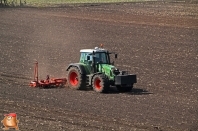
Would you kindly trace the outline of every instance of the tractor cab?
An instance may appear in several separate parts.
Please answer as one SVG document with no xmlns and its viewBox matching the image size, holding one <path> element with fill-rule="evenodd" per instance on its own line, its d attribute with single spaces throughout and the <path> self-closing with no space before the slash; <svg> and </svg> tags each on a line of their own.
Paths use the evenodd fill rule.
<svg viewBox="0 0 198 131">
<path fill-rule="evenodd" d="M 109 71 L 115 66 L 113 66 L 114 62 L 111 63 L 110 60 L 110 54 L 111 54 L 113 53 L 109 53 L 108 50 L 101 48 L 96 47 L 93 49 L 86 49 L 80 50 L 81 55 L 80 59 L 80 63 L 87 65 L 88 70 L 92 73 L 100 72 L 104 72 L 106 75 L 107 72 L 109 73 L 107 74 L 111 73 Z M 115 58 L 117 58 L 117 54 L 115 54 Z M 106 73 L 105 72 L 104 69 L 106 69 Z M 110 70 L 108 71 L 107 70 Z"/>
<path fill-rule="evenodd" d="M 86 65 L 90 72 L 95 73 L 95 72 L 99 72 L 99 68 L 102 67 L 100 66 L 105 64 L 108 65 L 112 64 L 110 62 L 109 52 L 106 50 L 102 48 L 95 47 L 94 49 L 86 49 L 80 50 L 81 55 L 80 58 L 80 63 L 82 63 Z"/>
<path fill-rule="evenodd" d="M 80 63 L 84 64 L 89 71 L 90 73 L 88 74 L 101 73 L 105 74 L 108 78 L 112 80 L 114 79 L 114 75 L 119 73 L 119 69 L 118 71 L 113 64 L 113 63 L 110 62 L 110 54 L 112 54 L 113 53 L 109 53 L 108 50 L 106 50 L 102 48 L 95 47 L 94 49 L 86 49 L 80 50 L 81 54 L 80 61 Z M 115 54 L 115 58 L 117 58 L 117 54 Z"/>
<path fill-rule="evenodd" d="M 81 55 L 80 58 L 80 63 L 89 64 L 110 64 L 110 59 L 109 54 L 107 50 L 101 48 L 95 47 L 95 49 L 86 49 L 80 50 Z"/>
</svg>

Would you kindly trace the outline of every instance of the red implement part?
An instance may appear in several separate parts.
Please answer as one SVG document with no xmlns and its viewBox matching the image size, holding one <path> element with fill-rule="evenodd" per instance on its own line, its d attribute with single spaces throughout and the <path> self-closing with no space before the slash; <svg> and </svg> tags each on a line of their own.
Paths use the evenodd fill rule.
<svg viewBox="0 0 198 131">
<path fill-rule="evenodd" d="M 67 81 L 66 78 L 52 78 L 50 79 L 48 74 L 46 80 L 38 80 L 38 63 L 36 60 L 35 64 L 34 71 L 34 80 L 29 83 L 30 87 L 38 87 L 45 88 L 49 87 L 47 88 L 54 87 L 61 87 L 65 86 Z"/>
</svg>

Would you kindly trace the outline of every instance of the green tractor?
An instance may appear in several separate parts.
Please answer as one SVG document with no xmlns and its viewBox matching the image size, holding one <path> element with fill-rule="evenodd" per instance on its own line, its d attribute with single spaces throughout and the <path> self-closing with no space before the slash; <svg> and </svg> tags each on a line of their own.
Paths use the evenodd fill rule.
<svg viewBox="0 0 198 131">
<path fill-rule="evenodd" d="M 130 74 L 129 75 L 127 71 L 120 71 L 114 66 L 114 62 L 110 63 L 110 54 L 114 54 L 116 59 L 117 58 L 117 54 L 108 52 L 108 50 L 101 48 L 95 47 L 95 49 L 84 49 L 80 50 L 81 55 L 80 58 L 80 62 L 78 63 L 72 63 L 67 67 L 66 71 L 68 71 L 68 76 L 67 80 L 68 82 L 68 86 L 73 89 L 80 90 L 84 90 L 89 86 L 90 88 L 90 86 L 97 92 L 101 93 L 108 92 L 110 86 L 116 86 L 118 90 L 119 91 L 124 92 L 131 91 L 133 87 L 133 84 L 137 82 L 136 75 Z"/>
</svg>

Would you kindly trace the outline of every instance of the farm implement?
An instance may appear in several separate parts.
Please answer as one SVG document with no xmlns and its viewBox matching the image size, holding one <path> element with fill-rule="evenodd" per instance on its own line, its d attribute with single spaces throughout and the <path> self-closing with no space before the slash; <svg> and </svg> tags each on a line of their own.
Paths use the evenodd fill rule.
<svg viewBox="0 0 198 131">
<path fill-rule="evenodd" d="M 117 90 L 121 92 L 128 92 L 132 90 L 133 86 L 137 81 L 136 75 L 134 74 L 130 74 L 126 71 L 121 71 L 114 66 L 114 62 L 110 62 L 110 55 L 113 54 L 115 55 L 115 59 L 117 59 L 117 55 L 116 53 L 112 53 L 105 49 L 104 49 L 102 45 L 99 49 L 99 47 L 95 47 L 94 49 L 84 49 L 80 50 L 80 59 L 78 63 L 72 63 L 66 68 L 67 74 L 67 78 L 54 78 L 50 79 L 48 75 L 46 79 L 47 80 L 38 80 L 38 62 L 35 63 L 34 74 L 34 80 L 30 84 L 31 87 L 48 87 L 53 86 L 58 87 L 67 84 L 71 89 L 80 90 L 84 90 L 88 88 L 86 87 L 92 87 L 94 91 L 101 93 L 108 92 L 110 86 L 116 86 Z"/>
<path fill-rule="evenodd" d="M 38 63 L 36 60 L 34 68 L 34 80 L 30 82 L 30 87 L 35 87 L 44 88 L 59 87 L 64 87 L 62 86 L 66 85 L 67 80 L 65 79 L 67 78 L 50 78 L 49 75 L 47 75 L 45 80 L 38 80 Z"/>
</svg>

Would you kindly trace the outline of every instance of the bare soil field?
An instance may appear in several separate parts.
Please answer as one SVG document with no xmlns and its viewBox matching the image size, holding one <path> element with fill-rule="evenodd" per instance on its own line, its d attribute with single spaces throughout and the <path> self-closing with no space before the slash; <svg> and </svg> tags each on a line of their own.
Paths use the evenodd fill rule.
<svg viewBox="0 0 198 131">
<path fill-rule="evenodd" d="M 75 131 L 79 130 L 86 131 L 131 131 L 194 131 L 198 131 L 198 32 L 198 5 L 190 3 L 146 2 L 148 3 L 125 3 L 113 4 L 66 6 L 51 8 L 0 8 L 0 106 L 0 117 L 2 121 L 5 114 L 16 112 L 19 120 L 19 130 L 24 131 L 32 130 L 39 131 L 53 131 L 57 130 L 64 131 Z M 33 64 L 36 59 L 39 63 L 39 78 L 45 79 L 48 74 L 53 77 L 66 77 L 67 73 L 65 70 L 69 63 L 74 63 L 79 61 L 79 49 L 92 48 L 103 43 L 105 48 L 111 51 L 118 53 L 118 59 L 115 60 L 115 65 L 120 69 L 129 71 L 137 75 L 138 79 L 138 83 L 134 85 L 134 89 L 130 92 L 126 93 L 119 93 L 114 86 L 107 94 L 98 94 L 91 90 L 85 91 L 78 91 L 67 88 L 55 89 L 39 89 L 30 88 L 28 85 L 33 76 Z"/>
</svg>

